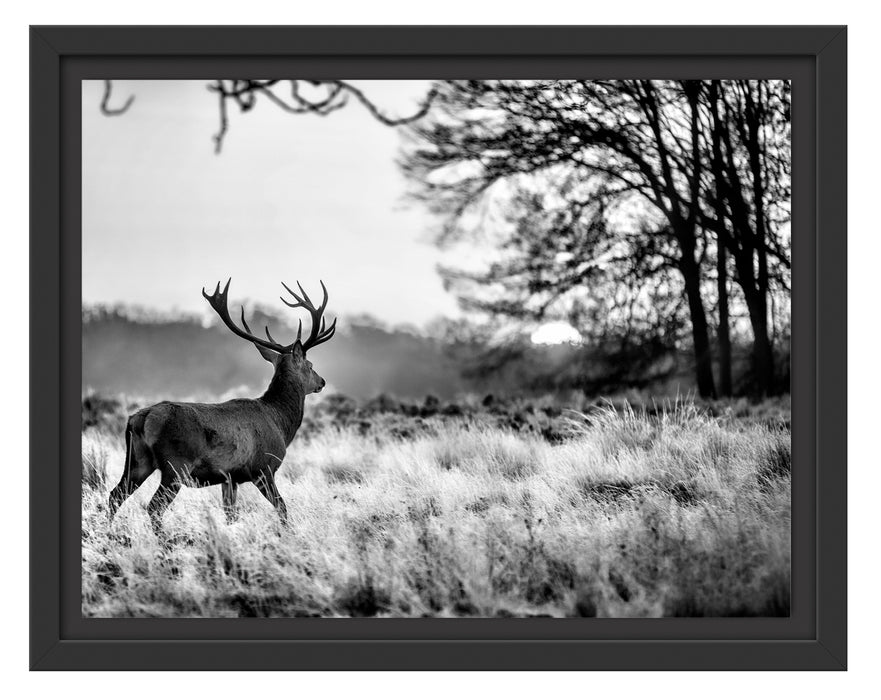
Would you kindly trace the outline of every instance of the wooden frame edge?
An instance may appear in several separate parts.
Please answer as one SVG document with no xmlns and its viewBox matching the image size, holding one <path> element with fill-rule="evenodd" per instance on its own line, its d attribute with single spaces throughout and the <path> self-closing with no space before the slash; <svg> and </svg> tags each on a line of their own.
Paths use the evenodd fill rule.
<svg viewBox="0 0 881 700">
<path fill-rule="evenodd" d="M 30 394 L 42 396 L 41 406 L 60 406 L 60 232 L 61 143 L 60 84 L 61 62 L 65 56 L 147 53 L 186 56 L 198 51 L 228 55 L 279 51 L 279 38 L 292 32 L 305 40 L 298 50 L 319 55 L 356 54 L 372 40 L 376 53 L 469 55 L 481 34 L 491 39 L 482 54 L 500 53 L 498 41 L 541 34 L 539 38 L 507 51 L 527 55 L 549 49 L 560 55 L 577 55 L 591 36 L 613 37 L 618 32 L 630 32 L 642 55 L 663 49 L 675 37 L 677 55 L 697 54 L 713 38 L 706 52 L 746 53 L 741 40 L 752 32 L 761 34 L 759 47 L 773 48 L 774 55 L 807 54 L 815 57 L 817 74 L 817 250 L 818 323 L 824 330 L 818 333 L 817 417 L 823 414 L 822 432 L 817 425 L 817 639 L 800 641 L 650 642 L 640 640 L 593 642 L 450 642 L 336 641 L 332 642 L 198 641 L 94 641 L 61 639 L 60 621 L 60 483 L 42 475 L 34 466 L 59 464 L 58 441 L 45 438 L 59 433 L 60 412 L 31 406 L 30 524 L 31 528 L 30 669 L 186 668 L 181 648 L 203 649 L 210 662 L 195 668 L 231 668 L 222 647 L 248 648 L 249 668 L 402 668 L 472 669 L 679 668 L 669 654 L 692 650 L 698 668 L 846 669 L 846 239 L 820 232 L 846 228 L 846 27 L 501 27 L 358 27 L 244 28 L 260 39 L 228 49 L 230 36 L 240 37 L 241 28 L 183 27 L 160 28 L 173 39 L 157 50 L 157 27 L 32 27 L 30 31 L 31 277 L 31 347 L 57 348 L 31 363 Z M 624 645 L 649 662 L 641 664 L 609 658 L 599 648 Z M 606 40 L 590 44 L 592 55 L 626 55 L 627 42 Z M 436 662 L 420 664 L 419 655 L 433 648 L 444 650 Z M 551 662 L 535 660 L 536 649 L 555 650 Z M 451 32 L 468 39 L 454 49 L 449 48 Z M 736 659 L 719 661 L 720 650 L 730 651 Z M 396 42 L 376 41 L 382 32 L 389 32 Z M 334 646 L 334 658 L 328 662 L 327 645 Z M 729 41 L 718 40 L 728 31 Z M 287 655 L 297 649 L 296 660 Z"/>
</svg>

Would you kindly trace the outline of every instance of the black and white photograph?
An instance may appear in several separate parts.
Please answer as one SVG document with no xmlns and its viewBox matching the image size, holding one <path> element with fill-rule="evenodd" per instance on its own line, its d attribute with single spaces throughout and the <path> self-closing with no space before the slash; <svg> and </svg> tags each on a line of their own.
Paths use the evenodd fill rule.
<svg viewBox="0 0 881 700">
<path fill-rule="evenodd" d="M 768 79 L 682 80 L 639 79 L 353 80 L 342 79 L 86 80 L 82 82 L 82 385 L 81 616 L 91 618 L 534 618 L 788 617 L 791 613 L 791 81 Z"/>
</svg>

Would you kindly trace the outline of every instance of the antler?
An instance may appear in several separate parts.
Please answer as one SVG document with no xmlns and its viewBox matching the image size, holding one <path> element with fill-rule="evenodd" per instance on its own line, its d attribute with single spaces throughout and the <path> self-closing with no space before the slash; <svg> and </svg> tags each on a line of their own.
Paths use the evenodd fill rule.
<svg viewBox="0 0 881 700">
<path fill-rule="evenodd" d="M 253 335 L 245 319 L 244 306 L 241 310 L 241 323 L 245 330 L 238 327 L 231 318 L 228 310 L 227 301 L 228 291 L 231 281 L 231 277 L 221 291 L 219 281 L 213 294 L 209 296 L 203 287 L 202 294 L 224 323 L 233 333 L 255 344 L 279 353 L 289 352 L 293 344 L 289 346 L 284 346 L 274 341 L 267 326 L 265 330 L 268 341 Z"/>
<path fill-rule="evenodd" d="M 283 282 L 284 288 L 293 296 L 297 303 L 292 303 L 280 297 L 283 303 L 292 308 L 304 308 L 311 314 L 312 324 L 310 335 L 303 343 L 303 349 L 307 350 L 329 340 L 335 334 L 336 318 L 328 328 L 323 315 L 328 302 L 328 293 L 322 280 L 320 282 L 323 293 L 323 302 L 317 310 L 302 286 L 296 282 L 302 296 L 298 295 Z M 301 341 L 302 321 L 298 326 L 297 340 Z"/>
</svg>

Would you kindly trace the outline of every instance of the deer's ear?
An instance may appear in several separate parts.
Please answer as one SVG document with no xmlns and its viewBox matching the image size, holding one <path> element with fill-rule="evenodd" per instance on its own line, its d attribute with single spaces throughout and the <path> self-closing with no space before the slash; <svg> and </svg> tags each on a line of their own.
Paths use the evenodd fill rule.
<svg viewBox="0 0 881 700">
<path fill-rule="evenodd" d="M 269 362 L 276 367 L 281 358 L 281 355 L 273 351 L 255 343 L 254 344 L 258 351 L 265 360 Z"/>
<path fill-rule="evenodd" d="M 296 360 L 302 360 L 305 356 L 305 351 L 302 344 L 300 340 L 297 340 L 294 344 L 292 351 L 293 358 Z"/>
</svg>

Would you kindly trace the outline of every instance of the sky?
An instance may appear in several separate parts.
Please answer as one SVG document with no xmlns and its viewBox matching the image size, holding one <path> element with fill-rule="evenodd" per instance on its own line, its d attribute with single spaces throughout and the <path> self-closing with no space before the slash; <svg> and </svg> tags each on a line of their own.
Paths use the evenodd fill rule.
<svg viewBox="0 0 881 700">
<path fill-rule="evenodd" d="M 300 280 L 313 297 L 320 296 L 318 281 L 322 279 L 330 291 L 330 311 L 340 315 L 368 313 L 388 323 L 422 325 L 439 316 L 455 317 L 459 313 L 453 297 L 444 291 L 436 266 L 445 256 L 431 242 L 431 230 L 436 223 L 420 204 L 404 202 L 406 183 L 395 162 L 402 142 L 399 132 L 378 122 L 356 101 L 326 117 L 287 114 L 264 100 L 246 115 L 231 107 L 229 128 L 221 155 L 215 155 L 212 137 L 219 129 L 217 100 L 205 81 L 115 81 L 111 106 L 120 106 L 130 94 L 136 98 L 124 116 L 106 117 L 99 110 L 104 81 L 83 81 L 83 304 L 131 304 L 159 311 L 205 313 L 208 307 L 200 291 L 232 276 L 231 302 L 247 299 L 283 312 L 280 281 Z M 415 81 L 352 81 L 391 116 L 411 114 L 430 83 Z"/>
</svg>

